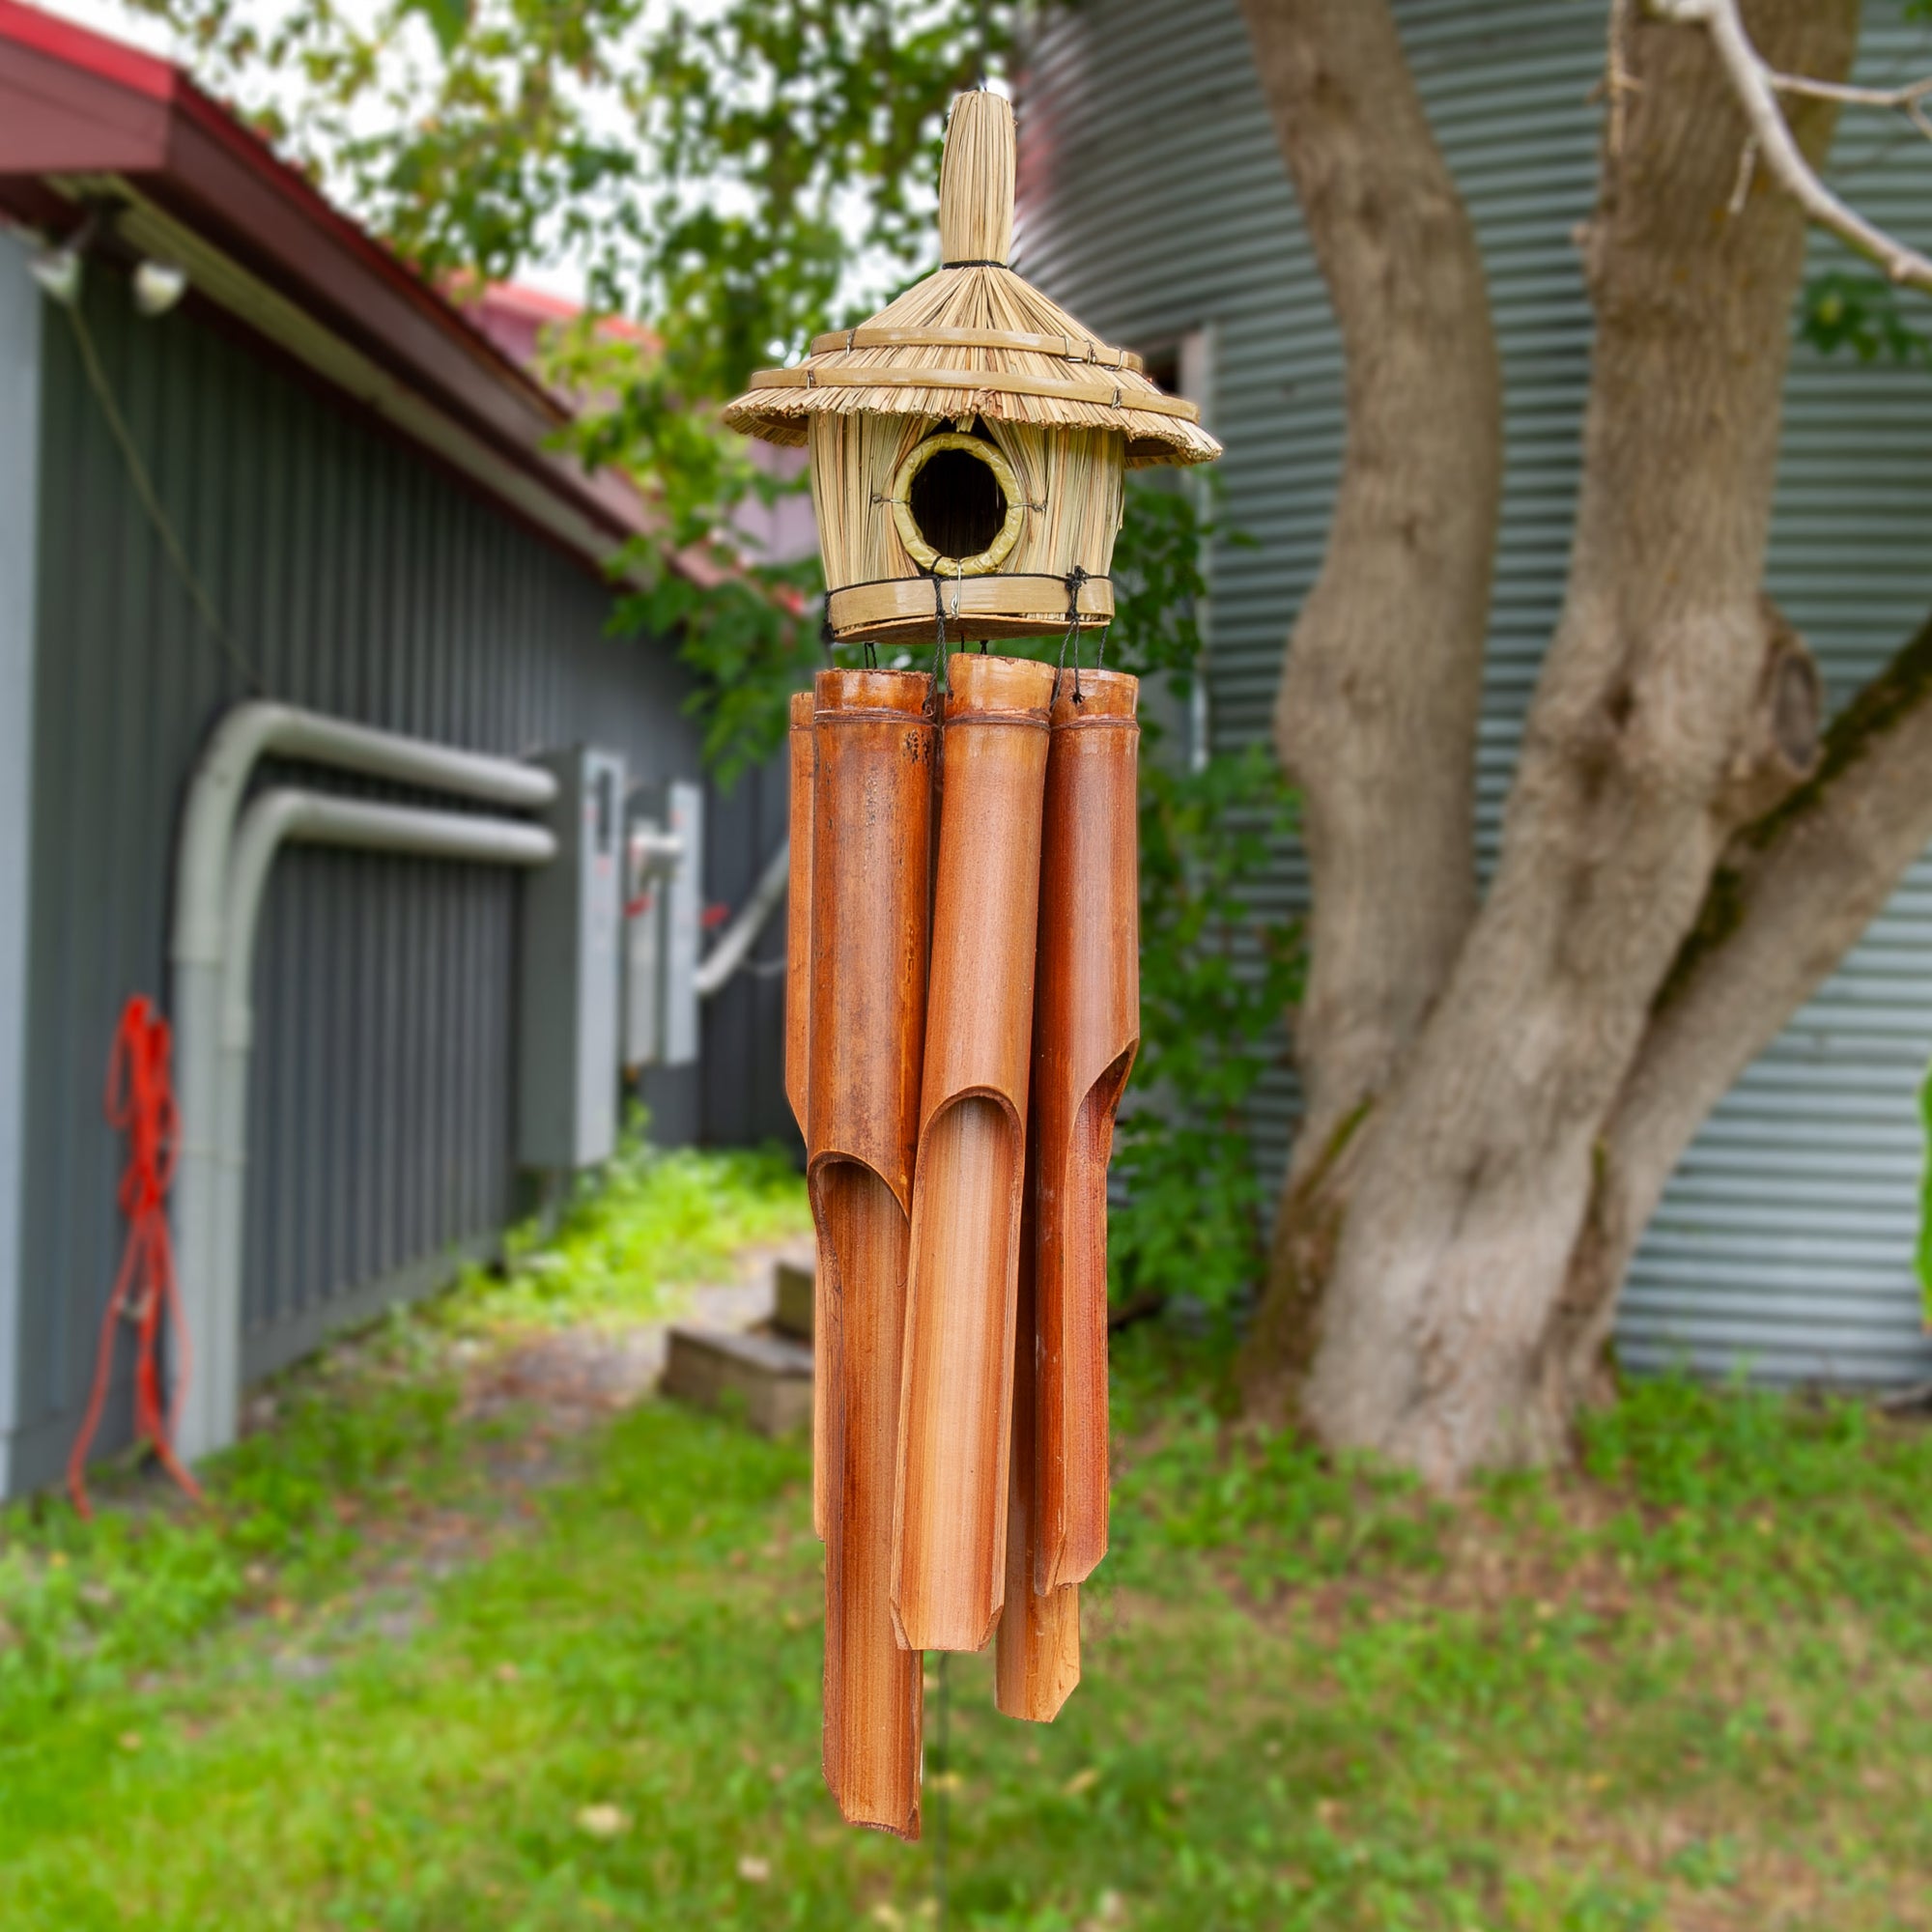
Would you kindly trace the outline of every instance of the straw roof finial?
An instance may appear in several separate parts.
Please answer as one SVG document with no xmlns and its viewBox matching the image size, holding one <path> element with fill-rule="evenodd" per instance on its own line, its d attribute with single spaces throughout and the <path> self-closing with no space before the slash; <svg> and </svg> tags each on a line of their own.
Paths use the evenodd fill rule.
<svg viewBox="0 0 1932 1932">
<path fill-rule="evenodd" d="M 1012 105 L 1005 98 L 980 89 L 955 98 L 948 127 L 941 171 L 939 222 L 943 262 L 1009 262 L 1012 240 L 1016 140 Z"/>
</svg>

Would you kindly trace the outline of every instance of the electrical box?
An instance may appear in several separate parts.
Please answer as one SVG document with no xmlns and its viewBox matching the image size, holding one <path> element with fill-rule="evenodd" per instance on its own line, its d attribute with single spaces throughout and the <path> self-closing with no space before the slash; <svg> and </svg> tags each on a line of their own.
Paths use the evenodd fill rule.
<svg viewBox="0 0 1932 1932">
<path fill-rule="evenodd" d="M 692 1065 L 699 1059 L 697 973 L 703 940 L 702 836 L 703 791 L 695 781 L 673 781 L 661 787 L 638 787 L 627 802 L 625 831 L 625 875 L 623 1059 L 626 1068 Z"/>
<path fill-rule="evenodd" d="M 682 852 L 682 842 L 667 830 L 665 804 L 657 787 L 639 787 L 627 802 L 624 941 L 623 1062 L 629 1071 L 663 1063 L 665 1023 L 664 997 L 667 918 L 670 882 Z"/>
<path fill-rule="evenodd" d="M 619 937 L 621 928 L 623 763 L 616 754 L 582 747 L 534 759 L 558 778 L 558 795 L 541 816 L 558 843 L 556 858 L 525 879 L 520 931 L 518 1157 L 526 1167 L 574 1170 L 600 1162 L 613 1151 L 616 1137 L 619 1060 Z"/>
<path fill-rule="evenodd" d="M 667 893 L 663 1064 L 670 1067 L 696 1065 L 699 1059 L 698 969 L 703 940 L 703 789 L 696 782 L 675 781 L 666 786 L 668 828 L 682 846 Z"/>
</svg>

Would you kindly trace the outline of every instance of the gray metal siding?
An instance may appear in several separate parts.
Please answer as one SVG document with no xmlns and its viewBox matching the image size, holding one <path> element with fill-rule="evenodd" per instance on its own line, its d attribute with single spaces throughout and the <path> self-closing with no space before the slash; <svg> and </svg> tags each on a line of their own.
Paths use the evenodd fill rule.
<svg viewBox="0 0 1932 1932">
<path fill-rule="evenodd" d="M 803 1165 L 804 1146 L 783 1092 L 783 1037 L 785 907 L 781 901 L 754 946 L 746 967 L 701 1009 L 705 1140 L 723 1144 L 781 1143 Z M 705 807 L 706 888 L 711 904 L 735 912 L 746 902 L 773 852 L 788 838 L 788 756 L 782 753 L 767 765 L 745 773 L 728 792 L 715 793 Z"/>
<path fill-rule="evenodd" d="M 1219 547 L 1212 560 L 1211 737 L 1223 749 L 1265 738 L 1283 640 L 1320 565 L 1344 440 L 1341 349 L 1274 141 L 1235 0 L 1201 0 L 1181 14 L 1153 0 L 1092 0 L 1046 34 L 1023 96 L 1021 268 L 1110 339 L 1151 344 L 1204 325 L 1215 330 L 1214 431 L 1224 439 L 1228 521 L 1259 545 Z M 1922 1153 L 1914 1095 L 1932 1044 L 1932 865 L 1919 864 L 1860 947 L 1720 1106 L 1684 1161 L 1634 1264 L 1619 1342 L 1633 1365 L 1748 1370 L 1769 1379 L 1901 1380 L 1932 1370 L 1910 1266 Z M 1605 0 L 1398 0 L 1397 13 L 1424 102 L 1482 237 L 1503 359 L 1507 471 L 1478 756 L 1480 859 L 1487 869 L 1529 697 L 1561 602 L 1575 501 L 1591 323 L 1570 234 L 1593 203 Z M 1896 647 L 1932 602 L 1923 537 L 1932 508 L 1932 391 L 1922 376 L 1823 361 L 1801 345 L 1794 353 L 1769 573 L 1770 586 L 1814 645 L 1835 706 Z M 1920 235 L 1928 156 L 1887 128 L 1846 124 L 1835 161 L 1869 212 Z M 1868 78 L 1925 71 L 1929 42 L 1872 7 L 1860 63 Z M 1286 1065 L 1265 1083 L 1254 1117 L 1257 1155 L 1271 1178 L 1281 1170 L 1296 1106 Z M 1305 902 L 1306 872 L 1293 848 L 1280 851 L 1260 897 L 1276 914 Z M 1821 238 L 1816 265 L 1843 265 Z"/>
<path fill-rule="evenodd" d="M 684 677 L 666 643 L 607 637 L 611 593 L 582 567 L 332 399 L 187 313 L 140 321 L 115 275 L 92 267 L 85 313 L 115 391 L 190 557 L 270 695 L 450 743 L 512 755 L 581 741 L 611 747 L 640 780 L 698 774 Z M 47 1480 L 67 1451 L 124 1232 L 113 1198 L 124 1148 L 101 1119 L 101 1081 L 121 1002 L 136 990 L 164 997 L 174 838 L 187 776 L 211 725 L 245 687 L 198 620 L 135 500 L 60 310 L 46 309 L 43 436 L 26 1095 L 27 1147 L 14 1488 Z M 498 1230 L 517 1208 L 511 1149 L 515 877 L 496 868 L 296 849 L 277 862 L 258 952 L 245 1261 L 246 1363 L 257 1374 L 299 1352 L 331 1320 L 430 1281 Z M 664 1078 L 654 1094 L 662 1132 L 686 1139 L 698 1130 L 696 1071 Z M 355 781 L 309 770 L 303 781 L 353 789 Z"/>
</svg>

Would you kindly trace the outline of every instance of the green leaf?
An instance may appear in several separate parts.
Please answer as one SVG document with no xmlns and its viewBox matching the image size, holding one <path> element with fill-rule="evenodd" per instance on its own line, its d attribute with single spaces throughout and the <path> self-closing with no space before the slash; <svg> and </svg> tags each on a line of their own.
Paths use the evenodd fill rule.
<svg viewBox="0 0 1932 1932">
<path fill-rule="evenodd" d="M 450 54 L 462 41 L 469 26 L 469 0 L 406 0 L 406 11 L 420 12 L 427 16 L 444 55 Z"/>
<path fill-rule="evenodd" d="M 1901 302 L 1898 289 L 1878 274 L 1835 271 L 1812 279 L 1804 290 L 1798 328 L 1800 338 L 1826 355 L 1848 350 L 1861 363 L 1924 367 L 1932 364 L 1932 333 L 1919 321 L 1920 304 L 1915 302 L 1910 314 Z"/>
</svg>

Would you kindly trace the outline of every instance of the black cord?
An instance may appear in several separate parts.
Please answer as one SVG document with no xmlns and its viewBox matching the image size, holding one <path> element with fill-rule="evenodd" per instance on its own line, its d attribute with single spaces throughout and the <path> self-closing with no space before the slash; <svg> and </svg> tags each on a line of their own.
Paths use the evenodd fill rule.
<svg viewBox="0 0 1932 1932">
<path fill-rule="evenodd" d="M 945 690 L 945 663 L 946 626 L 941 579 L 936 571 L 930 573 L 935 602 L 935 641 L 932 665 L 930 694 L 935 723 L 940 720 L 942 696 Z"/>
<path fill-rule="evenodd" d="M 77 305 L 66 306 L 85 378 L 113 440 L 137 500 L 208 636 L 230 660 L 249 692 L 264 695 L 267 685 L 257 668 L 237 643 L 188 557 L 183 540 L 166 513 L 152 476 L 117 401 L 86 322 Z"/>
<path fill-rule="evenodd" d="M 946 1932 L 949 1913 L 949 1882 L 948 1865 L 950 1808 L 950 1652 L 938 1653 L 938 1737 L 935 1751 L 934 1803 L 934 1893 L 936 1912 L 936 1932 Z"/>
<path fill-rule="evenodd" d="M 1080 668 L 1077 639 L 1079 628 L 1079 597 L 1081 585 L 1091 581 L 1083 566 L 1075 565 L 1063 579 L 1067 591 L 1067 628 L 1061 644 L 1048 708 L 1056 704 L 1069 644 L 1074 650 L 1073 702 L 1077 705 L 1084 703 L 1080 683 Z M 1105 644 L 1102 631 L 1102 649 Z"/>
</svg>

